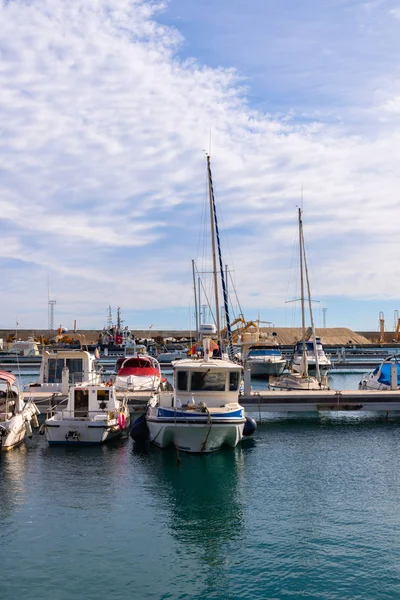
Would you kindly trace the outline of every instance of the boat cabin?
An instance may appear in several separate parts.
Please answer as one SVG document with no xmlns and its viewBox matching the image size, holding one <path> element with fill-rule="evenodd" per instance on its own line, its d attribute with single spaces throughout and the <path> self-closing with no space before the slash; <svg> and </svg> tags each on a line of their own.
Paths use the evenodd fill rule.
<svg viewBox="0 0 400 600">
<path fill-rule="evenodd" d="M 184 405 L 190 403 L 197 403 L 203 402 L 210 406 L 222 406 L 228 403 L 237 403 L 242 374 L 242 367 L 229 361 L 212 359 L 207 361 L 202 361 L 196 362 L 187 360 L 183 360 L 175 365 L 174 374 L 174 380 L 175 400 L 177 404 Z"/>
<path fill-rule="evenodd" d="M 82 382 L 86 382 L 96 384 L 101 382 L 101 373 L 96 364 L 95 356 L 86 351 L 80 350 L 60 350 L 52 353 L 45 351 L 43 353 L 38 381 L 30 385 L 30 389 L 38 391 L 61 391 L 62 384 L 68 375 L 67 383 L 71 385 Z"/>
<path fill-rule="evenodd" d="M 60 411 L 62 418 L 95 419 L 98 414 L 104 419 L 105 413 L 112 413 L 108 415 L 110 419 L 115 418 L 119 405 L 116 399 L 115 389 L 111 386 L 103 385 L 99 386 L 84 385 L 80 386 L 75 386 L 71 387 L 69 392 L 68 401 L 66 408 Z"/>
</svg>

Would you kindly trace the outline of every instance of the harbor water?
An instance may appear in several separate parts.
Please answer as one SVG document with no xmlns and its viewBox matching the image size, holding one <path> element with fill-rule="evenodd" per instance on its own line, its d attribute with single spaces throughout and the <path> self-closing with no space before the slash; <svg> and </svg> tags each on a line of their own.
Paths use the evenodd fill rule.
<svg viewBox="0 0 400 600">
<path fill-rule="evenodd" d="M 147 446 L 137 447 L 130 438 L 99 447 L 48 447 L 45 438 L 36 432 L 31 442 L 0 456 L 0 551 L 2 559 L 1 597 L 7 600 L 44 598 L 62 600 L 77 599 L 246 599 L 379 600 L 400 598 L 400 475 L 396 465 L 400 450 L 400 418 L 371 415 L 331 413 L 321 417 L 295 417 L 264 420 L 253 437 L 235 449 L 225 448 L 213 455 L 197 456 Z"/>
</svg>

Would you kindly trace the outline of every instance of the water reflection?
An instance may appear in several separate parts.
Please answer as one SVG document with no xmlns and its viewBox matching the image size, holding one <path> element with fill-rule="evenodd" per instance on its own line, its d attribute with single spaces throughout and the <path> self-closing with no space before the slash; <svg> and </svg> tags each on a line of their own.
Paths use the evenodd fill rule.
<svg viewBox="0 0 400 600">
<path fill-rule="evenodd" d="M 24 445 L 21 445 L 9 452 L 4 452 L 0 454 L 0 523 L 12 514 L 16 507 L 24 503 L 25 495 L 25 466 L 27 455 L 27 450 Z"/>
<path fill-rule="evenodd" d="M 204 582 L 208 589 L 223 586 L 223 566 L 231 563 L 232 557 L 230 550 L 231 545 L 237 546 L 244 539 L 244 512 L 240 484 L 241 479 L 244 474 L 244 464 L 247 450 L 239 447 L 235 449 L 225 448 L 214 454 L 202 456 L 181 454 L 177 455 L 174 449 L 160 450 L 151 446 L 139 449 L 135 444 L 133 451 L 135 459 L 139 458 L 150 479 L 152 497 L 157 498 L 158 503 L 162 503 L 163 513 L 168 515 L 168 524 L 169 532 L 179 544 L 179 553 L 184 554 L 186 558 L 191 555 L 196 565 L 201 564 L 208 569 Z"/>
</svg>

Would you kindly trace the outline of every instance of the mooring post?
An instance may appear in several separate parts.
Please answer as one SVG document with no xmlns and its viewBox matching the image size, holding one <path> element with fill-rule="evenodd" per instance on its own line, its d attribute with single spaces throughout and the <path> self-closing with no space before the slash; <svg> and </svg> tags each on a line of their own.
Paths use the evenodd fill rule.
<svg viewBox="0 0 400 600">
<path fill-rule="evenodd" d="M 245 369 L 244 372 L 244 394 L 245 396 L 249 396 L 251 393 L 251 370 L 249 369 Z"/>
</svg>

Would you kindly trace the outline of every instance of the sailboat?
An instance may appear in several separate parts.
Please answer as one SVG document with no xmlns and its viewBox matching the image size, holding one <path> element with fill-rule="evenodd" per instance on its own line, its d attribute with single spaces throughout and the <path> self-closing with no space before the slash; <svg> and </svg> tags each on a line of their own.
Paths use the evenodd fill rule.
<svg viewBox="0 0 400 600">
<path fill-rule="evenodd" d="M 209 156 L 207 160 L 214 285 L 216 325 L 218 344 L 209 337 L 203 337 L 203 352 L 194 353 L 192 357 L 173 362 L 173 372 L 174 388 L 172 393 L 160 392 L 150 399 L 144 419 L 139 417 L 132 427 L 131 436 L 136 442 L 145 439 L 162 448 L 172 444 L 179 450 L 191 453 L 208 453 L 216 451 L 225 444 L 234 448 L 245 435 L 251 435 L 255 429 L 255 421 L 245 416 L 245 410 L 239 403 L 239 390 L 244 367 L 232 360 L 233 355 L 227 293 L 222 260 Z M 222 342 L 219 315 L 218 274 L 221 278 L 228 337 L 228 359 L 222 357 Z M 217 266 L 217 249 L 219 261 L 219 270 Z"/>
<path fill-rule="evenodd" d="M 327 383 L 321 375 L 318 357 L 317 339 L 315 334 L 315 330 L 312 309 L 311 296 L 304 242 L 304 238 L 301 207 L 298 211 L 299 240 L 300 262 L 301 302 L 302 328 L 302 339 L 299 343 L 301 346 L 301 358 L 296 367 L 278 377 L 270 377 L 269 382 L 270 389 L 293 390 L 317 390 L 328 389 Z M 311 327 L 311 333 L 313 354 L 315 357 L 315 376 L 310 375 L 308 371 L 307 346 L 311 343 L 306 341 L 305 312 L 305 301 L 304 278 L 306 279 Z"/>
</svg>

